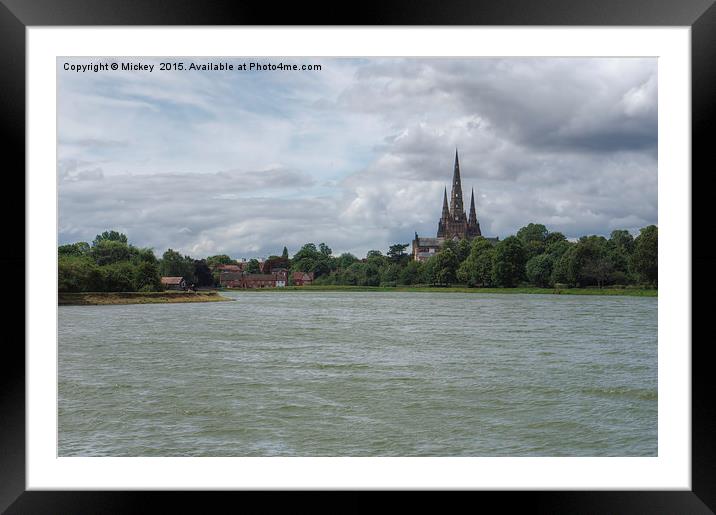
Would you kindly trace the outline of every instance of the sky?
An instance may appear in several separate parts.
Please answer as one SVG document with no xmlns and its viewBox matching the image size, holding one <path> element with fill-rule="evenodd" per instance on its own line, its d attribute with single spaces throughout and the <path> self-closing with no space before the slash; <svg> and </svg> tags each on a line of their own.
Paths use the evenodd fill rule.
<svg viewBox="0 0 716 515">
<path fill-rule="evenodd" d="M 291 255 L 307 242 L 326 242 L 336 255 L 348 251 L 362 258 L 371 248 L 385 252 L 393 243 L 409 243 L 416 234 L 434 238 L 442 209 L 443 189 L 451 185 L 455 148 L 459 149 L 465 206 L 474 187 L 482 235 L 504 239 L 529 223 L 540 223 L 571 238 L 626 229 L 636 235 L 641 227 L 657 223 L 657 60 L 653 58 L 198 58 L 62 58 L 58 58 L 58 146 L 59 244 L 88 240 L 106 230 L 123 231 L 134 245 L 153 248 L 159 257 L 168 247 L 197 258 L 223 253 L 239 259 L 280 254 L 285 245 Z M 153 71 L 65 71 L 67 65 L 129 62 L 155 65 Z M 320 70 L 240 71 L 236 67 L 248 62 L 320 65 Z M 189 63 L 233 63 L 234 71 L 187 70 Z M 184 63 L 185 70 L 159 71 L 160 62 Z"/>
</svg>

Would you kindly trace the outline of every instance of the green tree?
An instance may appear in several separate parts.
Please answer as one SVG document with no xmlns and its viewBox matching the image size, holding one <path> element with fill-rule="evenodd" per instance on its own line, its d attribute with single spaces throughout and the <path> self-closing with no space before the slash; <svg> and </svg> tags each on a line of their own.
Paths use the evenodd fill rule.
<svg viewBox="0 0 716 515">
<path fill-rule="evenodd" d="M 557 268 L 570 284 L 577 284 L 582 287 L 593 285 L 602 286 L 612 281 L 613 266 L 609 258 L 609 251 L 608 241 L 602 236 L 593 235 L 581 237 L 570 252 L 565 253 L 562 258 L 565 262 L 558 261 Z"/>
<path fill-rule="evenodd" d="M 444 241 L 440 249 L 441 250 L 449 249 L 457 256 L 459 253 L 459 240 L 453 239 L 449 239 L 445 241 Z"/>
<path fill-rule="evenodd" d="M 206 257 L 206 262 L 207 266 L 213 268 L 219 265 L 224 264 L 235 264 L 235 260 L 224 254 L 217 255 Z"/>
<path fill-rule="evenodd" d="M 79 242 L 75 243 L 58 246 L 58 256 L 83 256 L 88 255 L 90 251 L 90 247 L 88 243 L 84 242 Z"/>
<path fill-rule="evenodd" d="M 491 284 L 492 269 L 492 265 L 494 253 L 494 246 L 490 241 L 483 237 L 478 237 L 472 240 L 470 253 L 458 268 L 457 275 L 458 280 L 470 286 L 487 286 Z"/>
<path fill-rule="evenodd" d="M 380 286 L 395 286 L 397 285 L 401 268 L 397 263 L 390 263 L 380 268 Z"/>
<path fill-rule="evenodd" d="M 307 243 L 295 254 L 292 261 L 291 271 L 314 272 L 316 277 L 329 273 L 332 267 L 331 254 L 331 249 L 324 244 L 321 244 L 320 251 L 314 243 Z"/>
<path fill-rule="evenodd" d="M 575 261 L 574 256 L 576 249 L 576 245 L 569 245 L 559 257 L 555 257 L 555 261 L 553 266 L 552 281 L 553 284 L 565 284 L 573 286 L 577 283 L 577 275 L 574 265 Z"/>
<path fill-rule="evenodd" d="M 361 284 L 364 280 L 365 275 L 364 270 L 364 264 L 358 261 L 356 261 L 348 266 L 340 275 L 340 282 L 337 284 L 348 285 L 357 285 Z"/>
<path fill-rule="evenodd" d="M 409 244 L 395 244 L 390 246 L 387 255 L 392 261 L 397 262 L 401 262 L 405 258 L 407 258 L 405 251 Z"/>
<path fill-rule="evenodd" d="M 114 241 L 126 244 L 129 242 L 126 235 L 113 230 L 109 231 L 106 231 L 96 236 L 91 246 L 95 246 L 104 241 Z"/>
<path fill-rule="evenodd" d="M 641 282 L 656 286 L 658 283 L 658 229 L 656 225 L 651 225 L 640 230 L 640 234 L 634 239 L 634 249 L 632 259 L 632 265 Z"/>
<path fill-rule="evenodd" d="M 619 284 L 625 284 L 631 282 L 631 277 L 630 264 L 634 247 L 634 238 L 627 230 L 613 230 L 608 241 L 608 257 L 613 271 L 611 275 L 612 281 Z"/>
<path fill-rule="evenodd" d="M 533 240 L 524 244 L 525 258 L 527 261 L 534 257 L 541 255 L 545 252 L 545 243 Z"/>
<path fill-rule="evenodd" d="M 161 291 L 161 286 L 158 266 L 157 262 L 153 263 L 147 261 L 143 261 L 134 267 L 133 272 L 132 286 L 134 291 Z"/>
<path fill-rule="evenodd" d="M 284 246 L 283 249 L 282 255 L 281 257 L 285 259 L 288 259 L 289 257 L 288 251 L 286 246 Z"/>
<path fill-rule="evenodd" d="M 519 229 L 516 236 L 525 246 L 528 242 L 535 241 L 545 243 L 549 233 L 546 227 L 542 224 L 529 223 L 528 225 Z"/>
<path fill-rule="evenodd" d="M 381 251 L 377 250 L 369 250 L 366 256 L 366 263 L 370 264 L 380 270 L 382 268 L 390 263 L 390 258 L 383 255 Z"/>
<path fill-rule="evenodd" d="M 105 279 L 105 287 L 106 291 L 115 292 L 123 292 L 136 291 L 135 283 L 136 273 L 136 268 L 128 262 L 119 262 L 107 265 L 103 267 L 106 274 Z"/>
<path fill-rule="evenodd" d="M 212 286 L 214 283 L 214 278 L 210 269 L 205 259 L 199 260 L 194 260 L 194 276 L 196 279 L 196 286 Z"/>
<path fill-rule="evenodd" d="M 560 232 L 551 232 L 545 237 L 544 241 L 547 252 L 550 252 L 549 248 L 553 245 L 563 242 L 567 241 L 567 240 L 564 234 Z"/>
<path fill-rule="evenodd" d="M 193 259 L 188 256 L 183 256 L 178 252 L 172 249 L 168 249 L 163 255 L 159 263 L 159 269 L 161 276 L 182 277 L 189 283 L 195 282 L 194 273 L 194 266 Z"/>
<path fill-rule="evenodd" d="M 510 236 L 499 242 L 495 247 L 492 270 L 492 279 L 494 284 L 504 287 L 515 287 L 524 276 L 525 258 L 525 251 L 524 246 L 521 240 L 514 236 Z"/>
<path fill-rule="evenodd" d="M 530 282 L 540 287 L 547 287 L 551 285 L 553 268 L 555 259 L 551 254 L 542 254 L 533 257 L 527 261 L 525 269 L 527 278 Z"/>
<path fill-rule="evenodd" d="M 399 284 L 406 285 L 419 284 L 421 281 L 421 262 L 411 260 L 403 267 L 399 273 L 398 282 Z"/>
<path fill-rule="evenodd" d="M 634 249 L 634 239 L 632 235 L 629 231 L 625 230 L 615 230 L 611 232 L 609 240 L 613 246 L 622 250 L 627 254 L 631 254 Z"/>
<path fill-rule="evenodd" d="M 124 241 L 108 239 L 103 239 L 96 242 L 92 247 L 90 251 L 90 255 L 98 265 L 102 266 L 130 260 L 136 254 L 136 250 Z"/>
<path fill-rule="evenodd" d="M 379 265 L 375 262 L 370 262 L 370 261 L 364 264 L 363 271 L 363 279 L 360 285 L 365 286 L 378 286 L 380 283 L 380 269 Z"/>
<path fill-rule="evenodd" d="M 469 255 L 471 251 L 471 242 L 467 238 L 463 238 L 458 242 L 456 252 L 457 258 L 459 263 L 462 263 Z"/>
<path fill-rule="evenodd" d="M 546 243 L 549 233 L 546 227 L 542 224 L 537 224 L 531 223 L 517 231 L 516 237 L 522 242 L 525 253 L 525 260 L 528 260 L 545 252 Z"/>
<path fill-rule="evenodd" d="M 546 244 L 545 249 L 545 253 L 550 254 L 555 260 L 555 262 L 561 258 L 564 254 L 573 244 L 567 240 L 561 233 L 551 233 L 550 237 L 554 234 L 558 234 L 562 237 L 556 240 L 556 238 Z"/>
<path fill-rule="evenodd" d="M 434 261 L 433 279 L 436 284 L 447 285 L 456 282 L 456 274 L 459 263 L 458 264 L 457 256 L 450 247 L 441 249 L 436 255 L 429 259 Z"/>
<path fill-rule="evenodd" d="M 581 274 L 581 279 L 580 284 L 586 284 L 584 285 L 595 284 L 600 288 L 601 288 L 607 283 L 612 281 L 614 268 L 607 254 L 600 254 L 589 259 L 582 265 Z"/>
<path fill-rule="evenodd" d="M 151 248 L 137 248 L 130 245 L 132 255 L 131 259 L 134 264 L 149 263 L 158 265 L 158 261 Z"/>
<path fill-rule="evenodd" d="M 104 275 L 101 267 L 96 264 L 93 260 L 86 256 L 63 255 L 58 258 L 58 291 L 63 292 L 96 292 L 105 291 Z"/>
<path fill-rule="evenodd" d="M 248 261 L 248 262 L 245 268 L 245 271 L 250 274 L 258 274 L 261 272 L 260 265 L 259 261 L 257 259 L 253 258 Z"/>
<path fill-rule="evenodd" d="M 436 276 L 436 263 L 437 265 L 436 255 L 432 255 L 427 261 L 424 261 L 422 266 L 420 282 L 426 284 L 433 285 L 437 283 Z"/>
<path fill-rule="evenodd" d="M 357 257 L 350 253 L 343 253 L 336 258 L 336 267 L 340 269 L 345 269 L 354 263 L 358 262 L 359 260 Z"/>
</svg>

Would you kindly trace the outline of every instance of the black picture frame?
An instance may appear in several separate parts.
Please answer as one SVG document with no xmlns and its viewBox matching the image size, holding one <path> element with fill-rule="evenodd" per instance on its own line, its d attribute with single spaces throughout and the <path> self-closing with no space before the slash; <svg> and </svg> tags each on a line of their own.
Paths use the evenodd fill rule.
<svg viewBox="0 0 716 515">
<path fill-rule="evenodd" d="M 698 200 L 711 192 L 712 145 L 707 136 L 716 124 L 716 7 L 713 0 L 666 2 L 662 0 L 547 0 L 453 1 L 433 4 L 404 1 L 362 1 L 342 13 L 333 5 L 321 2 L 287 4 L 277 9 L 273 3 L 227 1 L 199 2 L 191 0 L 155 1 L 127 0 L 0 0 L 0 114 L 6 189 L 1 207 L 13 243 L 0 258 L 4 270 L 18 275 L 25 267 L 25 227 L 17 223 L 18 213 L 24 213 L 25 127 L 25 30 L 27 26 L 148 25 L 408 25 L 691 26 L 692 118 L 692 242 L 706 235 L 710 217 L 694 208 Z M 716 422 L 716 404 L 709 393 L 715 388 L 708 353 L 711 338 L 692 338 L 692 491 L 479 492 L 480 496 L 508 506 L 525 503 L 535 513 L 713 513 L 716 508 Z M 25 369 L 24 328 L 16 338 L 6 331 L 2 349 L 2 386 L 0 390 L 0 510 L 9 513 L 95 513 L 149 511 L 149 504 L 165 504 L 170 492 L 103 492 L 25 491 Z M 692 244 L 692 276 L 701 277 L 716 264 L 716 251 Z M 14 295 L 5 311 L 8 328 L 24 318 L 25 304 Z M 709 304 L 692 295 L 692 330 L 702 326 Z M 179 493 L 183 511 L 205 506 L 207 492 L 189 498 Z M 225 492 L 220 497 L 236 496 Z"/>
</svg>

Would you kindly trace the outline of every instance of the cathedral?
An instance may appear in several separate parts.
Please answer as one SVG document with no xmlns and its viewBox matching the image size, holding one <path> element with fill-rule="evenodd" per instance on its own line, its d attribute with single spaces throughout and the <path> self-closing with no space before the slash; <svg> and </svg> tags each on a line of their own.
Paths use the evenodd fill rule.
<svg viewBox="0 0 716 515">
<path fill-rule="evenodd" d="M 418 261 L 423 261 L 428 259 L 437 252 L 446 240 L 459 240 L 464 238 L 471 239 L 482 235 L 476 212 L 474 196 L 474 189 L 471 193 L 470 210 L 469 216 L 466 215 L 463 202 L 458 153 L 456 149 L 450 200 L 448 204 L 447 190 L 445 187 L 441 219 L 438 222 L 437 236 L 433 238 L 418 237 L 417 232 L 412 243 L 413 249 L 413 258 Z M 491 240 L 498 240 L 495 238 L 487 238 Z"/>
<path fill-rule="evenodd" d="M 469 218 L 467 217 L 464 209 L 459 164 L 458 153 L 456 148 L 450 204 L 448 209 L 447 191 L 445 187 L 441 219 L 439 220 L 438 225 L 437 237 L 447 239 L 461 239 L 466 238 L 470 239 L 481 235 L 480 227 L 477 218 L 474 199 L 474 189 L 471 193 L 471 202 Z"/>
</svg>

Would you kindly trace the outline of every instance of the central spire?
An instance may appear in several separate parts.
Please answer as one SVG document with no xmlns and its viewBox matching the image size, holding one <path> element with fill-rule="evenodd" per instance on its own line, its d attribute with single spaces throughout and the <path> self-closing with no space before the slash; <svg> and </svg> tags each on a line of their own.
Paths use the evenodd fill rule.
<svg viewBox="0 0 716 515">
<path fill-rule="evenodd" d="M 465 218 L 465 214 L 463 204 L 462 192 L 460 174 L 458 152 L 456 147 L 454 170 L 450 203 L 450 213 L 454 220 L 463 219 Z"/>
</svg>

